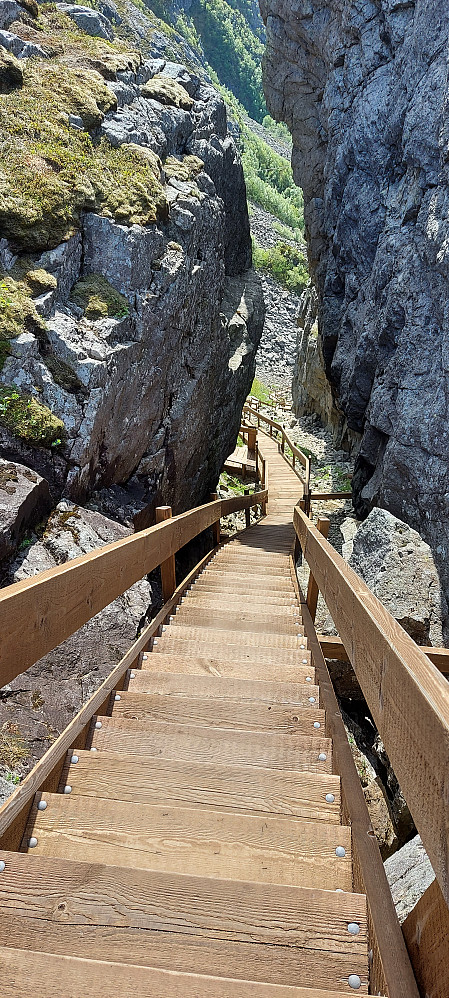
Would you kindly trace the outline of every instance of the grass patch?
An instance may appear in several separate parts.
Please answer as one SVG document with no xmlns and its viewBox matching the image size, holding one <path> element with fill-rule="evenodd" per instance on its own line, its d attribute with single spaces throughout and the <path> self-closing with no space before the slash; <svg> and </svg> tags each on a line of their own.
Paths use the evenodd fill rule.
<svg viewBox="0 0 449 998">
<path fill-rule="evenodd" d="M 19 727 L 7 721 L 0 730 L 0 765 L 5 767 L 9 770 L 14 770 L 23 760 L 29 756 L 30 752 L 29 745 L 21 735 Z M 14 778 L 11 782 L 16 782 Z"/>
<path fill-rule="evenodd" d="M 6 427 L 19 437 L 32 444 L 47 447 L 55 447 L 61 444 L 65 435 L 64 423 L 44 405 L 31 396 L 18 390 L 17 386 L 0 386 L 0 423 Z"/>
<path fill-rule="evenodd" d="M 231 475 L 226 472 L 222 472 L 219 483 L 222 487 L 232 492 L 236 495 L 243 495 L 246 487 L 247 489 L 249 485 L 244 485 L 242 481 L 235 476 Z"/>
<path fill-rule="evenodd" d="M 73 287 L 70 296 L 70 300 L 83 310 L 84 315 L 89 319 L 94 320 L 107 317 L 116 318 L 125 318 L 129 313 L 129 307 L 127 299 L 112 286 L 103 275 L 93 273 L 85 276 Z"/>
<path fill-rule="evenodd" d="M 243 146 L 242 161 L 249 200 L 255 201 L 285 225 L 301 234 L 304 229 L 304 211 L 302 191 L 294 183 L 291 166 L 287 159 L 279 155 L 265 142 L 257 136 L 245 125 L 242 130 L 242 138 Z"/>
<path fill-rule="evenodd" d="M 181 158 L 170 156 L 166 159 L 163 165 L 165 174 L 167 178 L 175 178 L 187 182 L 194 179 L 204 168 L 204 164 L 201 159 L 193 155 L 186 155 Z"/>
<path fill-rule="evenodd" d="M 253 239 L 253 264 L 256 269 L 268 272 L 279 283 L 288 290 L 300 294 L 306 286 L 309 280 L 309 276 L 306 258 L 302 252 L 289 244 L 279 241 L 274 248 L 263 250 Z"/>
<path fill-rule="evenodd" d="M 270 404 L 270 389 L 266 386 L 256 377 L 253 381 L 251 388 L 250 394 L 255 398 L 264 403 Z"/>
<path fill-rule="evenodd" d="M 131 145 L 114 149 L 105 139 L 95 146 L 87 130 L 98 127 L 107 111 L 116 107 L 116 98 L 106 86 L 100 74 L 91 69 L 74 69 L 37 60 L 30 60 L 25 70 L 23 88 L 4 96 L 0 105 L 0 184 L 2 188 L 0 207 L 0 230 L 16 249 L 34 251 L 54 247 L 77 230 L 81 211 L 92 210 L 124 224 L 152 224 L 168 215 L 168 206 L 153 160 L 141 157 Z M 69 113 L 82 117 L 86 132 L 69 127 Z"/>
</svg>

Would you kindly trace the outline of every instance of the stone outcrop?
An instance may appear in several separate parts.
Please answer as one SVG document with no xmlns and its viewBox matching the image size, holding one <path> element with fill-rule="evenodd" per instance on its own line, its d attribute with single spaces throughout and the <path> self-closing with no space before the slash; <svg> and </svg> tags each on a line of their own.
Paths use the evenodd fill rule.
<svg viewBox="0 0 449 998">
<path fill-rule="evenodd" d="M 385 869 L 399 920 L 401 924 L 412 910 L 433 881 L 435 875 L 420 838 L 417 834 L 412 840 L 407 843 L 396 853 L 385 861 Z"/>
<path fill-rule="evenodd" d="M 0 562 L 14 553 L 26 530 L 34 525 L 50 511 L 52 504 L 52 498 L 48 487 L 48 483 L 35 472 L 22 465 L 0 459 Z"/>
<path fill-rule="evenodd" d="M 133 221 L 133 196 L 139 213 L 143 186 L 130 189 L 129 200 L 116 212 L 113 189 L 111 206 L 104 210 L 82 210 L 75 233 L 61 242 L 49 236 L 42 252 L 29 252 L 42 237 L 38 230 L 28 248 L 24 232 L 0 241 L 0 264 L 7 279 L 24 281 L 20 268 L 25 259 L 40 280 L 31 288 L 28 272 L 23 330 L 10 335 L 4 357 L 0 341 L 0 449 L 5 458 L 21 460 L 47 479 L 55 496 L 83 502 L 95 491 L 130 482 L 148 508 L 162 501 L 179 511 L 203 500 L 215 486 L 222 464 L 235 445 L 242 406 L 254 376 L 256 350 L 263 327 L 264 307 L 260 281 L 251 268 L 251 248 L 245 186 L 237 147 L 228 131 L 225 104 L 208 80 L 178 63 L 104 48 L 96 58 L 82 57 L 83 85 L 93 86 L 92 94 L 77 96 L 81 113 L 68 113 L 68 126 L 75 138 L 80 132 L 95 139 L 95 149 L 122 151 L 147 170 L 155 190 L 153 213 L 146 223 Z M 44 445 L 14 424 L 12 408 L 3 411 L 1 393 L 14 385 L 23 400 L 34 398 L 43 423 L 51 413 L 60 427 Z M 113 7 L 102 5 L 103 14 L 78 5 L 57 4 L 60 11 L 101 43 L 101 37 L 113 38 L 117 19 Z M 21 8 L 11 0 L 5 0 L 4 24 Z M 25 37 L 33 30 L 16 20 L 11 27 Z M 40 33 L 42 48 L 49 49 L 48 35 Z"/>
<path fill-rule="evenodd" d="M 143 579 L 114 601 L 73 635 L 3 689 L 0 693 L 0 768 L 23 773 L 42 755 L 129 648 L 135 638 L 156 594 L 147 579 Z M 126 536 L 132 531 L 94 511 L 63 501 L 52 512 L 41 537 L 31 534 L 25 547 L 19 553 L 4 582 L 10 583 L 22 580 Z"/>
<path fill-rule="evenodd" d="M 447 50 L 449 30 L 449 11 L 445 0 L 424 3 L 413 0 L 293 0 L 261 0 L 267 28 L 265 87 L 270 113 L 289 124 L 293 140 L 294 177 L 304 190 L 306 229 L 311 270 L 318 295 L 318 327 L 325 373 L 350 430 L 362 436 L 353 484 L 357 514 L 364 517 L 373 505 L 383 506 L 419 530 L 432 547 L 447 592 L 449 585 L 449 540 L 448 515 L 449 476 L 448 423 L 448 310 L 447 306 L 449 178 L 447 156 Z"/>
</svg>

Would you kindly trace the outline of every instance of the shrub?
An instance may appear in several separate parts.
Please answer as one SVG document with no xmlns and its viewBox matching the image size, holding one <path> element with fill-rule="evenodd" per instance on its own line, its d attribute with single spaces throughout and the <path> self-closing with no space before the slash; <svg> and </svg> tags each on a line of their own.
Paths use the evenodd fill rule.
<svg viewBox="0 0 449 998">
<path fill-rule="evenodd" d="M 65 433 L 64 423 L 57 417 L 44 405 L 31 396 L 20 391 L 14 384 L 10 386 L 0 386 L 0 422 L 18 436 L 31 443 L 45 447 L 58 446 L 63 440 Z"/>
<path fill-rule="evenodd" d="M 268 272 L 281 284 L 289 290 L 299 293 L 303 291 L 309 279 L 306 259 L 303 253 L 286 243 L 278 242 L 274 248 L 267 250 L 262 249 L 253 240 L 253 262 L 256 269 Z"/>
</svg>

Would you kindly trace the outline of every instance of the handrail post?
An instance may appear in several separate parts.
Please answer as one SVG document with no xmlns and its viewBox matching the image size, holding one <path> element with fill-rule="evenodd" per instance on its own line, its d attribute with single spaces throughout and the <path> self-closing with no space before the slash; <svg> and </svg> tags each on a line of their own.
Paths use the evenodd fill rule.
<svg viewBox="0 0 449 998">
<path fill-rule="evenodd" d="M 220 518 L 212 524 L 213 547 L 219 546 L 220 542 Z M 218 498 L 218 493 L 210 493 L 210 501 L 217 501 L 219 497 Z"/>
<path fill-rule="evenodd" d="M 281 451 L 283 455 L 285 452 L 285 438 L 284 427 L 282 427 L 281 447 Z"/>
<path fill-rule="evenodd" d="M 250 513 L 250 509 L 248 506 L 245 510 L 245 524 L 247 529 L 251 526 Z M 250 492 L 249 488 L 245 488 L 244 491 L 244 495 L 246 496 L 250 494 Z"/>
<path fill-rule="evenodd" d="M 175 555 L 172 555 L 160 565 L 162 585 L 163 601 L 165 604 L 171 597 L 175 591 L 176 587 Z M 169 506 L 156 507 L 156 523 L 160 523 L 172 518 L 172 508 Z"/>
<path fill-rule="evenodd" d="M 315 621 L 318 597 L 319 592 L 317 584 L 312 574 L 310 572 L 306 602 L 313 622 Z M 330 525 L 330 520 L 326 517 L 318 517 L 316 527 L 323 537 L 327 538 L 328 536 Z"/>
<path fill-rule="evenodd" d="M 264 490 L 266 490 L 268 486 L 268 478 L 266 464 L 266 460 L 263 456 L 262 461 L 262 485 Z M 262 504 L 262 514 L 264 517 L 267 513 L 267 503 L 265 499 Z"/>
</svg>

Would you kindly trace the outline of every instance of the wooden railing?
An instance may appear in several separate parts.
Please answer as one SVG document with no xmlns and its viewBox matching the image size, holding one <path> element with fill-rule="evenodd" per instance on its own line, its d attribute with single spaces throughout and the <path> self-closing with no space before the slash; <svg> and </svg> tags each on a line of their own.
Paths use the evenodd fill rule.
<svg viewBox="0 0 449 998">
<path fill-rule="evenodd" d="M 0 810 L 0 846 L 7 849 L 19 847 L 33 797 L 38 789 L 57 790 L 67 750 L 76 746 L 83 748 L 94 715 L 106 713 L 112 691 L 122 688 L 127 671 L 137 664 L 139 659 L 185 591 L 218 546 L 220 517 L 267 503 L 268 493 L 265 489 L 251 494 L 223 500 L 217 499 L 172 518 L 170 507 L 159 507 L 156 525 L 25 580 L 13 584 L 0 591 L 0 687 L 6 685 L 67 638 L 134 584 L 156 568 L 161 566 L 165 605 L 128 652 Z M 176 590 L 174 554 L 209 527 L 213 529 L 214 547 Z"/>
<path fill-rule="evenodd" d="M 422 651 L 312 523 L 299 505 L 294 512 L 294 526 L 305 559 L 308 563 L 316 587 L 322 594 L 337 628 L 418 830 L 430 859 L 445 900 L 449 904 L 449 685 Z"/>
<path fill-rule="evenodd" d="M 244 415 L 254 419 L 259 427 L 263 424 L 268 427 L 268 431 L 269 435 L 279 440 L 280 450 L 302 483 L 306 511 L 310 510 L 310 485 L 311 463 L 310 458 L 303 453 L 291 439 L 281 424 L 265 415 L 248 403 L 246 403 L 243 410 Z M 301 465 L 303 470 L 302 474 L 298 471 L 297 462 Z"/>
</svg>

